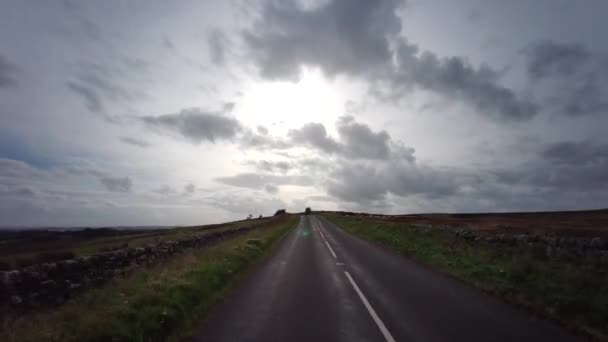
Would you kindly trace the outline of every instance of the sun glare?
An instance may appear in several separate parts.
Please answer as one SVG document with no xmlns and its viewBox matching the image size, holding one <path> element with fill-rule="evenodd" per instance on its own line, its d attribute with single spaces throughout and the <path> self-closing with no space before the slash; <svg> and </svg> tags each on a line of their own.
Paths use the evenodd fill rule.
<svg viewBox="0 0 608 342">
<path fill-rule="evenodd" d="M 266 82 L 254 84 L 245 92 L 244 97 L 237 110 L 237 114 L 241 120 L 251 125 L 261 125 L 277 128 L 294 128 L 310 122 L 320 122 L 330 127 L 335 119 L 342 114 L 343 103 L 333 84 L 322 75 L 320 71 L 308 70 L 304 69 L 298 82 Z"/>
</svg>

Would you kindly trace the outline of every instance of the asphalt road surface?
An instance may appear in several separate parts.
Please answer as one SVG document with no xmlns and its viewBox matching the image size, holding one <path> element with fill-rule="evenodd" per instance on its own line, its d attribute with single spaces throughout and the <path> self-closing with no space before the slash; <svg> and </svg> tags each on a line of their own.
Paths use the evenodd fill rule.
<svg viewBox="0 0 608 342">
<path fill-rule="evenodd" d="M 320 216 L 302 216 L 300 223 L 281 243 L 276 250 L 253 271 L 214 309 L 196 332 L 194 340 L 199 341 L 448 341 L 574 341 L 574 338 L 550 323 L 532 318 L 526 313 L 518 310 L 457 281 L 346 233 Z"/>
</svg>

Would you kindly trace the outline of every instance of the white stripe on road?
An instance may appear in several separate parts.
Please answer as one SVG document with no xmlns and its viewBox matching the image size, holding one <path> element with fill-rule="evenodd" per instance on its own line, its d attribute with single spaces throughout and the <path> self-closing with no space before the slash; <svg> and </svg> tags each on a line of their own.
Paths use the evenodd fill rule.
<svg viewBox="0 0 608 342">
<path fill-rule="evenodd" d="M 348 272 L 344 271 L 345 274 L 349 280 L 351 284 L 359 296 L 364 305 L 368 311 L 370 315 L 379 328 L 384 337 L 387 342 L 395 342 L 395 341 L 391 334 L 386 327 L 373 308 L 354 280 Z"/>
<path fill-rule="evenodd" d="M 334 258 L 335 259 L 337 259 L 337 255 L 336 254 L 330 245 L 319 227 L 315 222 L 314 224 L 315 226 L 319 232 L 326 245 Z"/>
<path fill-rule="evenodd" d="M 337 259 L 337 255 L 335 253 L 332 248 L 327 241 L 328 240 L 325 240 L 325 244 L 326 244 L 329 250 L 334 258 L 335 259 Z"/>
<path fill-rule="evenodd" d="M 363 303 L 368 312 L 380 330 L 382 334 L 387 342 L 395 342 L 393 337 L 377 314 L 369 302 L 356 283 L 348 271 L 344 271 L 345 275 Z M 321 225 L 317 218 L 314 218 L 312 221 L 314 227 L 320 234 L 326 245 L 335 259 L 337 259 L 337 256 L 328 242 L 321 230 Z M 338 266 L 344 266 L 344 263 L 338 262 L 335 264 Z"/>
</svg>

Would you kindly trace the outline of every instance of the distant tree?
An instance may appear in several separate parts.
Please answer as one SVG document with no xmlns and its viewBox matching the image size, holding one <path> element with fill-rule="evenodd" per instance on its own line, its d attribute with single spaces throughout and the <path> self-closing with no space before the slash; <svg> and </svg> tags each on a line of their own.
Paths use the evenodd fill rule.
<svg viewBox="0 0 608 342">
<path fill-rule="evenodd" d="M 311 208 L 309 207 L 308 206 L 305 210 L 305 215 L 310 215 L 312 212 Z"/>
<path fill-rule="evenodd" d="M 284 209 L 279 209 L 281 210 L 277 210 L 275 214 L 274 215 L 274 216 L 278 216 L 286 214 L 286 210 Z"/>
<path fill-rule="evenodd" d="M 247 217 L 248 220 L 251 220 L 253 217 L 252 213 L 251 215 L 250 213 Z"/>
<path fill-rule="evenodd" d="M 261 213 L 259 216 L 259 219 L 262 219 L 263 217 Z"/>
</svg>

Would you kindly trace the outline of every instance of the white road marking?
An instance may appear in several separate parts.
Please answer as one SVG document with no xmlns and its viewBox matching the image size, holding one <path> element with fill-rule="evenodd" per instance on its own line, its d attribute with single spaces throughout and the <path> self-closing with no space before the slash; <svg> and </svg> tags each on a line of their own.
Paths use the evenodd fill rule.
<svg viewBox="0 0 608 342">
<path fill-rule="evenodd" d="M 348 271 L 344 271 L 345 275 L 363 303 L 371 317 L 378 327 L 387 342 L 395 342 L 395 340 L 375 311 L 352 277 Z M 323 233 L 318 222 L 318 219 L 314 218 L 312 221 L 314 227 L 320 234 L 326 245 L 335 259 L 337 259 L 337 256 L 328 242 Z M 336 262 L 336 266 L 345 266 L 345 264 L 341 262 Z"/>
<path fill-rule="evenodd" d="M 337 259 L 337 256 L 330 245 L 329 244 L 327 240 L 325 240 L 325 244 L 326 244 L 329 250 L 334 258 Z"/>
<path fill-rule="evenodd" d="M 347 271 L 343 271 L 349 280 L 351 284 L 359 296 L 364 305 L 368 311 L 370 315 L 379 328 L 384 337 L 387 342 L 395 342 L 393 337 L 386 327 L 373 308 L 352 277 Z"/>
<path fill-rule="evenodd" d="M 322 232 L 318 226 L 317 227 L 317 228 L 321 236 L 329 250 L 334 258 L 337 259 L 337 255 L 336 254 L 330 245 Z"/>
</svg>

